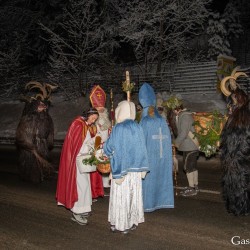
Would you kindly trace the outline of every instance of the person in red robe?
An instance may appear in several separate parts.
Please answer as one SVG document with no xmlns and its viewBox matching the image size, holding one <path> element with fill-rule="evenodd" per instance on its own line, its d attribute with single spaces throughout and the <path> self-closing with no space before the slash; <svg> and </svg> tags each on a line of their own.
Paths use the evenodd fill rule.
<svg viewBox="0 0 250 250">
<path fill-rule="evenodd" d="M 86 225 L 88 221 L 87 222 L 87 217 L 91 210 L 92 200 L 91 196 L 90 179 L 90 173 L 81 173 L 76 164 L 76 159 L 79 154 L 83 154 L 88 152 L 91 142 L 93 146 L 94 139 L 96 132 L 96 126 L 94 126 L 95 121 L 98 119 L 99 115 L 97 110 L 91 107 L 84 116 L 80 116 L 75 119 L 71 124 L 66 135 L 63 146 L 61 154 L 58 176 L 56 195 L 57 204 L 65 207 L 71 210 L 72 214 L 72 220 L 75 221 L 81 225 Z"/>
</svg>

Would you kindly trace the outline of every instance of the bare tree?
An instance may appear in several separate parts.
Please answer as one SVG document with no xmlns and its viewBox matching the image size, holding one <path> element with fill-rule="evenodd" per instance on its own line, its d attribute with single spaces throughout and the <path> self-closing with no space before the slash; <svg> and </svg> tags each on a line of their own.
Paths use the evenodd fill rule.
<svg viewBox="0 0 250 250">
<path fill-rule="evenodd" d="M 8 48 L 10 49 L 4 51 L 0 51 L 0 76 L 1 78 L 0 99 L 13 98 L 18 98 L 18 94 L 20 94 L 21 90 L 20 82 L 27 76 L 26 73 L 27 70 L 25 66 L 21 64 L 20 58 L 21 56 L 20 47 L 18 46 L 15 48 Z"/>
<path fill-rule="evenodd" d="M 98 8 L 96 0 L 70 0 L 66 8 L 64 8 L 62 18 L 57 27 L 53 30 L 47 27 L 41 23 L 41 28 L 51 36 L 46 40 L 51 44 L 52 52 L 49 63 L 51 67 L 49 74 L 50 79 L 56 81 L 63 89 L 67 88 L 74 95 L 78 95 L 85 91 L 84 87 L 87 83 L 89 75 L 100 74 L 99 70 L 103 64 L 108 62 L 110 53 L 112 53 L 112 49 L 115 44 L 114 40 L 112 40 L 112 30 L 108 30 L 107 27 L 112 28 L 106 25 L 105 29 L 105 15 Z M 74 82 L 63 86 L 59 80 L 62 75 L 65 78 L 73 79 Z"/>
</svg>

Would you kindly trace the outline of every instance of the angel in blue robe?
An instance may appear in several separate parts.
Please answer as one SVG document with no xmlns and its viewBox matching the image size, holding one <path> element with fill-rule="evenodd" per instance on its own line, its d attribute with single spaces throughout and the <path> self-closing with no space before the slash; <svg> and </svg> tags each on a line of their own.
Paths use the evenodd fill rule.
<svg viewBox="0 0 250 250">
<path fill-rule="evenodd" d="M 145 212 L 150 212 L 164 208 L 174 208 L 173 174 L 172 169 L 173 165 L 172 150 L 171 136 L 169 128 L 165 119 L 163 119 L 156 109 L 156 96 L 152 87 L 148 83 L 144 83 L 139 90 L 139 101 L 143 108 L 142 117 L 140 124 L 142 127 L 145 136 L 149 162 L 149 171 L 146 177 L 142 182 L 143 192 L 143 203 Z"/>
<path fill-rule="evenodd" d="M 138 224 L 144 222 L 144 214 L 142 192 L 142 180 L 145 176 L 149 165 L 143 130 L 139 124 L 134 121 L 135 117 L 135 107 L 134 103 L 127 101 L 121 101 L 118 105 L 115 111 L 116 124 L 113 128 L 109 138 L 107 140 L 104 145 L 104 153 L 110 158 L 111 168 L 111 183 L 108 219 L 111 225 L 111 232 L 119 231 L 126 234 L 130 230 L 134 230 Z"/>
</svg>

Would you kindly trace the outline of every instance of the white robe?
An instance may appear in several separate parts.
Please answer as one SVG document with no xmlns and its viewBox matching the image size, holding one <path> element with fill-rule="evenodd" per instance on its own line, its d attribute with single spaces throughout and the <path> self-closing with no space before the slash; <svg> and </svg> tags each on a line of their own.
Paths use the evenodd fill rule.
<svg viewBox="0 0 250 250">
<path fill-rule="evenodd" d="M 76 179 L 78 197 L 78 201 L 74 203 L 74 206 L 71 210 L 73 213 L 80 214 L 82 213 L 91 212 L 92 198 L 91 189 L 90 178 L 90 174 L 88 173 L 80 173 L 79 169 L 76 166 L 77 181 Z M 88 153 L 90 149 L 89 147 L 89 143 L 90 141 L 94 142 L 93 141 L 89 132 L 88 130 L 85 139 L 81 148 L 78 154 L 79 155 Z"/>
<path fill-rule="evenodd" d="M 109 127 L 111 127 L 111 123 L 108 118 L 108 114 L 106 108 L 105 110 L 102 114 L 101 112 L 100 115 L 96 123 L 97 131 L 97 135 L 100 135 L 102 140 L 102 142 L 104 142 L 108 139 L 109 135 Z M 105 189 L 106 188 L 110 187 L 110 185 L 109 174 L 102 174 L 103 185 Z"/>
<path fill-rule="evenodd" d="M 107 139 L 109 135 L 108 129 L 103 131 L 101 130 L 100 129 L 98 125 L 97 124 L 97 129 L 98 133 L 101 137 L 102 138 L 102 142 L 105 142 Z M 102 174 L 103 186 L 105 188 L 109 188 L 110 186 L 109 174 Z"/>
<path fill-rule="evenodd" d="M 129 229 L 134 225 L 138 226 L 138 224 L 144 222 L 143 200 L 142 197 L 142 185 L 141 172 L 129 172 L 125 177 L 124 181 L 120 185 L 116 184 L 114 179 L 111 180 L 111 187 L 110 194 L 109 207 L 108 220 L 113 227 L 114 225 L 117 230 L 122 231 Z"/>
</svg>

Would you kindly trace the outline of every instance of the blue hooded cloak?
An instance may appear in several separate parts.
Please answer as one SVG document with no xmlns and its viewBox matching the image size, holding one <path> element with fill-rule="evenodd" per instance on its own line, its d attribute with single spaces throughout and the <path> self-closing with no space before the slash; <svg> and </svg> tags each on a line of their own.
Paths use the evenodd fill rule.
<svg viewBox="0 0 250 250">
<path fill-rule="evenodd" d="M 143 108 L 142 117 L 140 124 L 144 132 L 149 161 L 149 172 L 146 177 L 142 182 L 143 192 L 144 212 L 151 212 L 158 209 L 165 208 L 174 208 L 174 202 L 173 179 L 172 169 L 173 165 L 171 136 L 169 128 L 165 120 L 161 117 L 156 108 L 156 97 L 153 88 L 145 82 L 140 89 L 139 94 L 139 101 Z M 148 115 L 148 110 L 150 106 L 154 106 L 154 116 L 152 117 Z"/>
<path fill-rule="evenodd" d="M 145 143 L 144 133 L 141 127 L 138 123 L 134 121 L 135 117 L 135 109 L 134 104 L 132 105 L 133 109 L 130 110 L 131 103 L 124 101 L 118 104 L 115 114 L 116 114 L 116 121 L 118 122 L 113 128 L 111 133 L 109 137 L 104 145 L 104 151 L 106 155 L 110 158 L 112 173 L 112 177 L 115 179 L 119 179 L 126 175 L 129 172 L 147 172 L 149 164 L 148 159 L 147 151 Z"/>
</svg>

